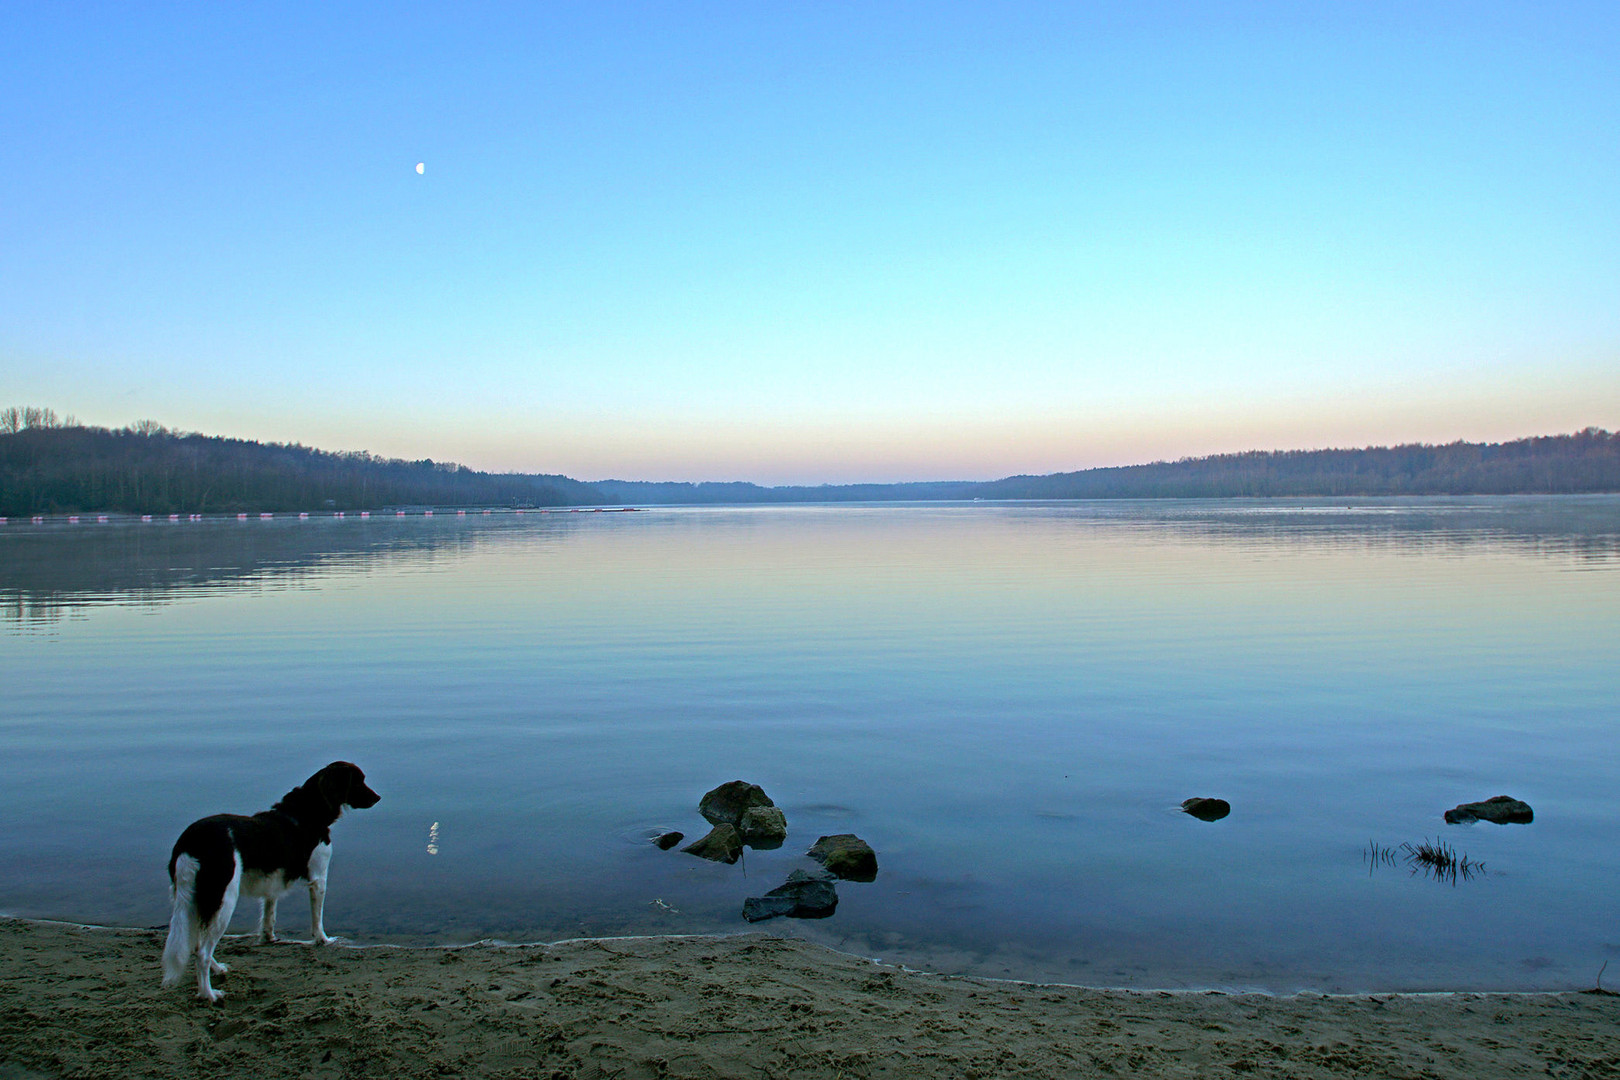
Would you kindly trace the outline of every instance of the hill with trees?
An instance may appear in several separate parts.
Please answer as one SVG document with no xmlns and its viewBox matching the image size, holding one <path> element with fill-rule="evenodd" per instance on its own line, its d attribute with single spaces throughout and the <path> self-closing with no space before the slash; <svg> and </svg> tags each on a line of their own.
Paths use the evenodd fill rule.
<svg viewBox="0 0 1620 1080">
<path fill-rule="evenodd" d="M 1059 499 L 1134 497 L 1141 498 L 1523 494 L 1570 494 L 1620 491 L 1620 436 L 1595 427 L 1577 433 L 1493 443 L 1412 444 L 1374 448 L 1248 452 L 1116 468 L 1105 468 L 1040 476 L 1016 476 L 980 485 L 976 497 Z"/>
<path fill-rule="evenodd" d="M 364 509 L 394 506 L 547 506 L 603 504 L 605 495 L 564 476 L 484 473 L 451 463 L 386 459 L 363 452 L 329 452 L 307 447 L 173 432 L 148 420 L 118 430 L 60 422 L 49 409 L 0 409 L 0 514 L 18 515 L 88 511 L 143 513 L 204 513 Z"/>
<path fill-rule="evenodd" d="M 533 506 L 663 504 L 736 504 L 970 499 L 1056 499 L 1620 493 L 1620 436 L 1595 427 L 1577 433 L 1494 443 L 1415 444 L 1360 449 L 1260 451 L 988 481 L 765 487 L 749 483 L 683 483 L 607 480 L 587 484 L 561 475 L 484 473 L 451 463 L 380 458 L 365 452 L 330 452 L 307 447 L 174 432 L 150 420 L 113 430 L 58 419 L 52 410 L 32 407 L 0 410 L 0 516 L 80 512 L 197 513 L 372 509 L 402 506 Z"/>
<path fill-rule="evenodd" d="M 710 503 L 824 502 L 882 500 L 1175 498 L 1512 494 L 1558 494 L 1620 492 L 1620 435 L 1592 427 L 1578 433 L 1495 443 L 1418 444 L 1345 450 L 1258 451 L 1036 476 L 1015 476 L 989 482 L 947 482 L 766 488 L 750 484 L 678 484 L 607 480 L 592 485 L 615 502 Z"/>
</svg>

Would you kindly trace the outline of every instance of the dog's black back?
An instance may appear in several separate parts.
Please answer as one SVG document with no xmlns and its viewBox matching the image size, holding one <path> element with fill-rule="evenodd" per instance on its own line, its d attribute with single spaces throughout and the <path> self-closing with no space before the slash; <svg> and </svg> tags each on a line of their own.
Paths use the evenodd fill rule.
<svg viewBox="0 0 1620 1080">
<path fill-rule="evenodd" d="M 235 859 L 240 854 L 244 871 L 271 877 L 279 874 L 286 883 L 308 878 L 311 855 L 319 844 L 330 844 L 330 829 L 345 807 L 370 808 L 380 797 L 366 785 L 362 770 L 349 762 L 334 762 L 288 793 L 269 810 L 252 815 L 220 814 L 201 819 L 187 827 L 174 845 L 167 869 L 173 885 L 177 858 L 188 854 L 198 861 L 195 898 L 197 916 L 207 924 L 219 910 L 227 887 L 236 872 Z"/>
</svg>

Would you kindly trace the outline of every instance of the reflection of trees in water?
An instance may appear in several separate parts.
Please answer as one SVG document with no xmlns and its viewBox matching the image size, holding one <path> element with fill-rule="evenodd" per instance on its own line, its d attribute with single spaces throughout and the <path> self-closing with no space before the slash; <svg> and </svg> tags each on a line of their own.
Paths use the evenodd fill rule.
<svg viewBox="0 0 1620 1080">
<path fill-rule="evenodd" d="M 447 520 L 443 523 L 376 521 L 163 523 L 28 527 L 0 537 L 0 620 L 19 628 L 46 628 L 96 607 L 111 605 L 155 608 L 200 591 L 307 588 L 331 574 L 372 571 L 457 558 L 477 548 L 518 538 L 555 537 L 571 531 L 569 522 L 534 519 L 532 525 Z"/>
<path fill-rule="evenodd" d="M 108 592 L 92 590 L 52 592 L 29 592 L 0 588 L 0 622 L 11 624 L 16 628 L 35 631 L 52 629 L 69 618 L 82 618 L 93 608 L 112 606 L 156 610 L 179 598 L 182 587 L 178 585 L 167 589 L 154 588 L 132 590 L 128 592 Z M 298 588 L 296 573 L 276 579 L 272 584 L 277 588 Z M 264 583 L 260 581 L 239 583 L 244 586 Z M 224 582 L 211 584 L 229 586 Z"/>
<path fill-rule="evenodd" d="M 1323 503 L 1319 500 L 1234 501 L 1231 505 L 1209 501 L 1137 503 L 1150 528 L 1158 524 L 1215 544 L 1244 544 L 1286 549 L 1313 547 L 1340 552 L 1403 550 L 1416 554 L 1451 556 L 1475 555 L 1492 550 L 1519 557 L 1569 560 L 1593 570 L 1620 560 L 1620 496 L 1508 497 L 1492 500 L 1447 498 Z"/>
<path fill-rule="evenodd" d="M 9 525 L 0 534 L 0 620 L 15 626 L 47 626 L 84 609 L 107 604 L 159 606 L 205 589 L 307 588 L 323 576 L 455 559 L 487 545 L 550 543 L 572 537 L 580 522 L 574 514 L 516 516 L 347 519 L 149 523 Z M 1496 553 L 1512 557 L 1563 562 L 1576 570 L 1620 567 L 1620 495 L 1484 499 L 1147 501 L 1094 503 L 978 504 L 989 515 L 981 520 L 1017 530 L 1030 517 L 1063 529 L 1120 530 L 1150 542 L 1167 540 L 1276 553 L 1399 554 L 1461 558 Z M 896 522 L 906 522 L 905 513 L 939 513 L 939 505 L 927 508 L 895 507 Z"/>
<path fill-rule="evenodd" d="M 0 620 L 28 628 L 38 629 L 53 626 L 78 610 L 82 605 L 64 603 L 53 597 L 28 594 L 19 592 L 0 592 Z"/>
</svg>

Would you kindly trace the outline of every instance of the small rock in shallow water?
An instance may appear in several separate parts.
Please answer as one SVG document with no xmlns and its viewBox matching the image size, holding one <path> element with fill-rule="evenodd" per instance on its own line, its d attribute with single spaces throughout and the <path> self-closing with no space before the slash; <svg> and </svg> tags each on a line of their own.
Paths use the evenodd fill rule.
<svg viewBox="0 0 1620 1080">
<path fill-rule="evenodd" d="M 1489 821 L 1498 824 L 1522 823 L 1527 824 L 1533 822 L 1533 812 L 1530 805 L 1503 794 L 1481 802 L 1465 803 L 1445 812 L 1445 822 L 1455 824 L 1470 824 L 1479 820 Z"/>
<path fill-rule="evenodd" d="M 877 863 L 874 850 L 865 842 L 851 833 L 820 837 L 806 854 L 819 862 L 838 878 L 863 882 L 874 881 L 877 874 Z"/>
<path fill-rule="evenodd" d="M 784 885 L 770 891 L 763 897 L 749 898 L 744 902 L 743 917 L 752 922 L 779 916 L 799 918 L 824 918 L 833 914 L 837 904 L 837 895 L 834 887 L 825 875 L 811 874 L 801 870 L 794 870 Z"/>
<path fill-rule="evenodd" d="M 699 813 L 712 824 L 739 825 L 743 815 L 750 807 L 760 806 L 769 807 L 775 804 L 758 785 L 739 780 L 735 780 L 721 785 L 705 794 L 699 802 Z"/>
<path fill-rule="evenodd" d="M 678 831 L 668 831 L 656 837 L 653 842 L 662 850 L 668 850 L 681 842 L 684 838 L 684 834 Z"/>
<path fill-rule="evenodd" d="M 1227 800 L 1205 797 L 1193 797 L 1184 801 L 1181 806 L 1185 813 L 1207 822 L 1219 820 L 1229 815 L 1231 808 Z"/>
<path fill-rule="evenodd" d="M 785 816 L 781 810 L 774 806 L 753 806 L 744 811 L 738 826 L 744 842 L 756 848 L 768 848 L 779 847 L 787 835 Z"/>
<path fill-rule="evenodd" d="M 713 861 L 735 863 L 740 856 L 743 848 L 741 838 L 736 829 L 730 824 L 718 824 L 708 834 L 681 850 Z"/>
</svg>

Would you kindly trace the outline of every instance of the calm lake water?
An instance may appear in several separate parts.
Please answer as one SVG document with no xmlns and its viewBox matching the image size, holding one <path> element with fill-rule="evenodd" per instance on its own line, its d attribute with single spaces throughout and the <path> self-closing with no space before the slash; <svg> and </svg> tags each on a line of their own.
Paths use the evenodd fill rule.
<svg viewBox="0 0 1620 1080">
<path fill-rule="evenodd" d="M 0 911 L 135 926 L 167 923 L 167 852 L 182 826 L 205 813 L 260 810 L 332 758 L 359 762 L 384 801 L 337 825 L 327 929 L 360 941 L 548 940 L 586 935 L 742 931 L 741 903 L 779 884 L 820 834 L 855 831 L 879 852 L 877 881 L 841 884 L 833 918 L 758 925 L 933 970 L 1119 986 L 1348 990 L 1588 988 L 1620 939 L 1620 497 L 1050 503 L 650 509 L 639 512 L 202 521 L 0 525 Z M 656 829 L 702 834 L 698 797 L 734 777 L 759 782 L 787 813 L 789 842 L 726 867 L 651 846 Z M 1367 860 L 1367 848 L 1440 839 L 1486 869 L 1454 884 Z M 1503 793 L 1533 804 L 1531 826 L 1446 826 L 1445 809 Z M 1183 798 L 1225 797 L 1232 815 L 1208 824 L 1178 812 Z M 300 897 L 282 909 L 285 930 L 308 933 Z"/>
</svg>

